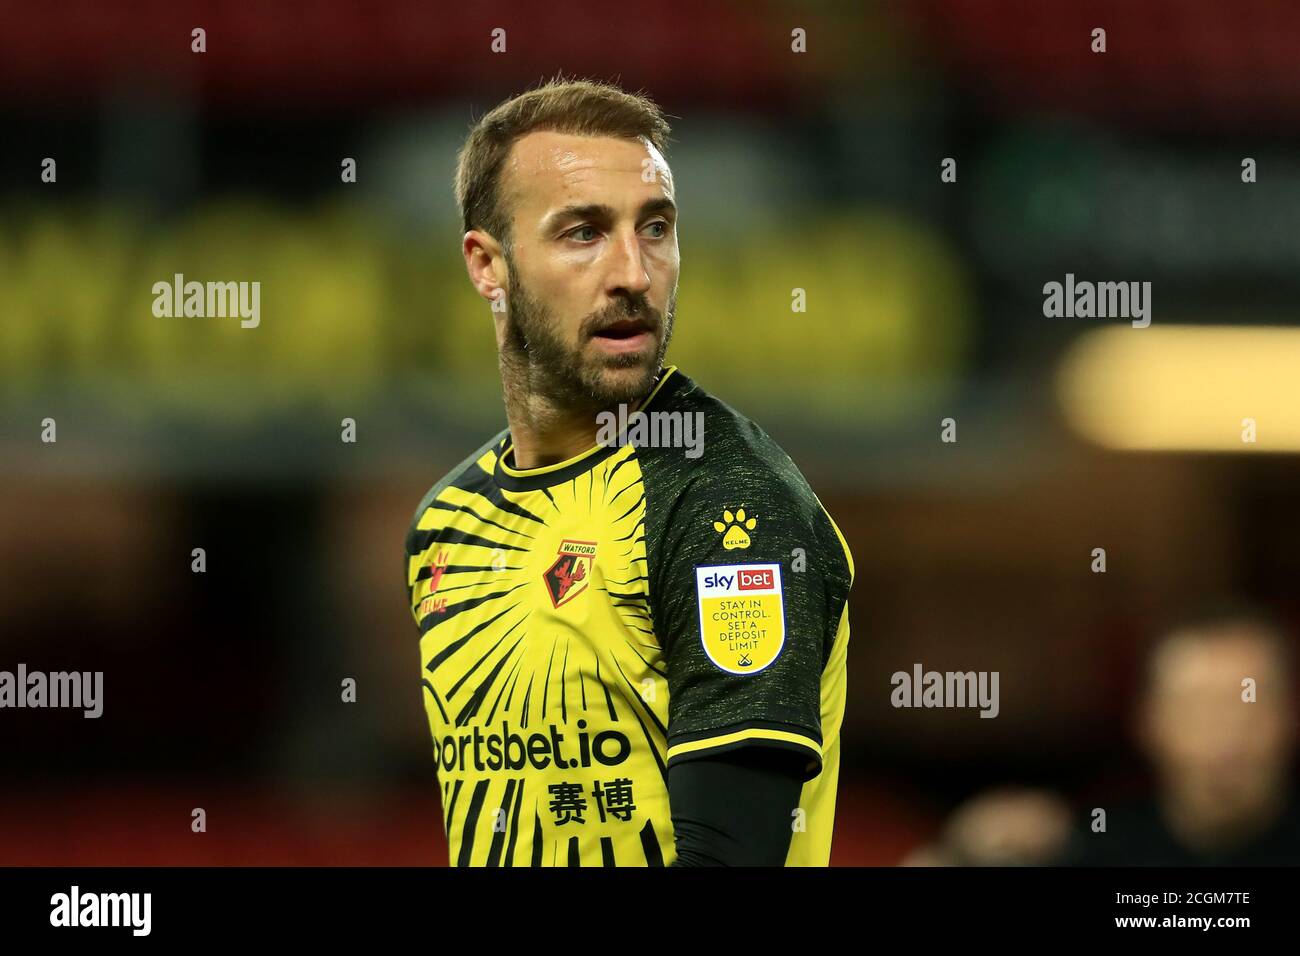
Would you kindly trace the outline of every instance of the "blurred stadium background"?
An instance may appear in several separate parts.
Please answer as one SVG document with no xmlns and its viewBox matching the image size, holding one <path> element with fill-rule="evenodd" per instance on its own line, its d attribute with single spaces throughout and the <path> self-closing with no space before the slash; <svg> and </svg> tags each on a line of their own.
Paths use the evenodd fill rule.
<svg viewBox="0 0 1300 956">
<path fill-rule="evenodd" d="M 473 116 L 558 70 L 646 89 L 672 116 L 684 262 L 672 362 L 767 427 L 801 466 L 850 541 L 857 563 L 835 864 L 894 864 L 938 832 L 953 806 L 1006 781 L 1055 788 L 1080 807 L 1145 787 L 1148 774 L 1127 733 L 1142 643 L 1167 616 L 1210 593 L 1249 597 L 1300 624 L 1300 361 L 1294 362 L 1300 261 L 1299 8 L 1289 0 L 1096 2 L 681 2 L 594 8 L 570 0 L 431 8 L 421 3 L 0 3 L 0 666 L 106 671 L 105 716 L 9 710 L 0 721 L 0 864 L 445 864 L 446 851 L 419 686 L 416 639 L 397 574 L 404 527 L 424 490 L 503 422 L 490 322 L 464 276 L 450 183 L 455 152 Z M 1152 328 L 1116 337 L 1127 322 L 1043 317 L 1042 285 L 1065 277 L 1153 282 Z M 918 662 L 937 670 L 999 670 L 1001 715 L 893 709 L 889 676 Z M 151 286 L 179 272 L 192 279 L 262 281 L 262 323 L 254 332 L 231 320 L 154 318 Z M 1150 351 L 1174 325 L 1202 330 L 1182 348 Z M 1245 416 L 1259 420 L 1258 444 L 1237 440 Z M 357 678 L 358 703 L 340 703 L 342 678 Z M 206 808 L 208 833 L 190 833 L 191 808 Z M 357 420 L 357 444 L 339 442 L 341 418 Z M 807 29 L 808 53 L 789 52 L 793 28 Z M 190 573 L 193 547 L 207 549 L 207 574 Z M 957 158 L 958 182 L 940 182 L 942 158 Z M 790 313 L 792 288 L 807 289 L 808 312 Z M 189 52 L 192 28 L 207 30 L 207 53 Z M 958 442 L 938 441 L 944 417 L 957 420 Z M 1242 184 L 1242 158 L 1257 160 L 1259 182 Z M 58 443 L 39 442 L 45 417 L 57 420 Z M 43 158 L 57 159 L 57 183 L 40 182 Z M 507 29 L 507 52 L 489 51 L 493 28 Z M 1089 51 L 1096 26 L 1107 29 L 1107 53 Z M 357 160 L 357 183 L 339 181 L 345 157 Z M 1105 575 L 1089 569 L 1098 546 L 1109 556 Z"/>
</svg>

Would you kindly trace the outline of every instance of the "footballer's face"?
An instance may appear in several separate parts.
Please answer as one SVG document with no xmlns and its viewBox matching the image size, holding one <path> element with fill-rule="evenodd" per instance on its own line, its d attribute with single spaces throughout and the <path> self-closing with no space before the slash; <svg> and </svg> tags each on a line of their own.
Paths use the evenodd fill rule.
<svg viewBox="0 0 1300 956">
<path fill-rule="evenodd" d="M 673 182 L 664 158 L 649 142 L 538 131 L 516 140 L 502 174 L 502 199 L 513 218 L 513 247 L 508 259 L 507 311 L 498 318 L 498 341 L 504 361 L 527 375 L 527 386 L 565 407 L 604 407 L 643 398 L 658 375 L 671 334 L 679 268 Z"/>
</svg>

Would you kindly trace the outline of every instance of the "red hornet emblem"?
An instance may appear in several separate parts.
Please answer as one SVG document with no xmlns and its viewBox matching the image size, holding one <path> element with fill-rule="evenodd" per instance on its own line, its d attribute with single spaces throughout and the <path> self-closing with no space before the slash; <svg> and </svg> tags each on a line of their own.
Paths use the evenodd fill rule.
<svg viewBox="0 0 1300 956">
<path fill-rule="evenodd" d="M 589 583 L 591 563 L 596 554 L 596 542 L 564 540 L 557 551 L 557 558 L 544 574 L 543 579 L 554 607 L 558 608 L 583 592 Z"/>
</svg>

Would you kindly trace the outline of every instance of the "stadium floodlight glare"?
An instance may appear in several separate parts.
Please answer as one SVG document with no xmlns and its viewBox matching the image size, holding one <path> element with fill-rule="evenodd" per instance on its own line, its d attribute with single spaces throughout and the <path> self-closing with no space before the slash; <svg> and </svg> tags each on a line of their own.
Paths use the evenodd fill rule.
<svg viewBox="0 0 1300 956">
<path fill-rule="evenodd" d="M 1067 423 L 1089 440 L 1115 450 L 1257 453 L 1300 452 L 1300 329 L 1283 327 L 1211 326 L 1153 326 L 1142 330 L 1126 327 L 1101 329 L 1081 336 L 1065 354 L 1056 378 L 1057 392 Z"/>
</svg>

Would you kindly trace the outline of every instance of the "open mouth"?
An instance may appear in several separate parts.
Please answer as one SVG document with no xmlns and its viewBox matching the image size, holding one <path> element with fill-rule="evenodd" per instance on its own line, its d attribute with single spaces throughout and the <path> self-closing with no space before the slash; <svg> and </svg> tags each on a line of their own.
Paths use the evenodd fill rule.
<svg viewBox="0 0 1300 956">
<path fill-rule="evenodd" d="M 653 331 L 653 326 L 644 320 L 634 319 L 629 319 L 618 322 L 595 333 L 595 337 L 616 341 L 628 340 Z"/>
<path fill-rule="evenodd" d="M 654 324 L 643 319 L 626 319 L 608 326 L 593 334 L 592 338 L 604 352 L 613 354 L 624 355 L 639 353 L 653 344 Z"/>
</svg>

